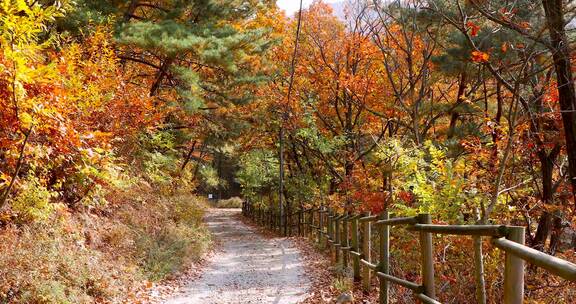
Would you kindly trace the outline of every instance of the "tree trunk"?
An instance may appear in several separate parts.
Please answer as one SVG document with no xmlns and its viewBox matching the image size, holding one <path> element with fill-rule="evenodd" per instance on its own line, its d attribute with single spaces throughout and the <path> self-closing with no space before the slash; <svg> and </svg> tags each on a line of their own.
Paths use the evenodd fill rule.
<svg viewBox="0 0 576 304">
<path fill-rule="evenodd" d="M 576 91 L 574 85 L 574 81 L 571 68 L 569 42 L 566 35 L 562 0 L 542 0 L 551 42 L 553 47 L 552 53 L 557 80 L 557 87 L 559 95 L 559 100 L 564 128 L 567 152 L 569 163 L 568 173 L 572 187 L 572 193 L 576 196 Z"/>
<path fill-rule="evenodd" d="M 284 194 L 284 128 L 283 123 L 280 128 L 279 135 L 279 193 L 278 191 L 279 199 L 280 222 L 281 227 L 283 226 L 284 218 L 284 200 L 283 202 Z"/>
<path fill-rule="evenodd" d="M 552 223 L 552 232 L 550 240 L 549 253 L 553 256 L 556 252 L 560 243 L 563 230 L 564 227 L 562 221 L 562 213 L 559 209 L 553 213 L 552 218 L 553 216 Z"/>
<path fill-rule="evenodd" d="M 169 57 L 165 59 L 160 68 L 157 72 L 155 80 L 152 85 L 149 94 L 149 96 L 156 96 L 160 88 L 163 81 L 168 74 L 168 71 L 175 58 L 171 57 Z"/>
<path fill-rule="evenodd" d="M 454 109 L 451 113 L 451 117 L 448 131 L 447 138 L 450 139 L 455 135 L 456 125 L 458 120 L 460 116 L 460 114 Z M 461 102 L 461 100 L 464 96 L 466 85 L 466 73 L 464 72 L 463 71 L 460 77 L 459 85 L 457 95 L 457 100 L 454 102 L 457 104 Z"/>
<path fill-rule="evenodd" d="M 18 160 L 16 166 L 15 171 L 11 178 L 10 182 L 6 189 L 0 198 L 0 211 L 6 203 L 12 189 L 21 169 L 24 162 L 25 148 L 31 135 L 33 131 L 33 125 L 25 135 L 25 137 L 21 147 Z"/>
<path fill-rule="evenodd" d="M 346 212 L 353 211 L 351 210 L 352 206 L 352 203 L 350 199 L 350 194 L 352 178 L 353 173 L 354 169 L 354 162 L 347 160 L 345 163 L 345 174 L 346 192 L 345 190 L 346 195 L 345 210 Z"/>
<path fill-rule="evenodd" d="M 493 148 L 491 157 L 493 166 L 493 170 L 495 171 L 497 166 L 498 152 L 499 151 L 498 144 L 499 140 L 501 136 L 500 126 L 503 110 L 503 97 L 501 89 L 501 84 L 499 81 L 496 86 L 497 90 L 497 112 L 494 119 L 495 124 L 494 129 L 492 132 L 492 136 Z"/>
<path fill-rule="evenodd" d="M 123 17 L 123 22 L 125 23 L 130 21 L 134 16 L 135 11 L 138 6 L 139 2 L 138 0 L 131 0 L 130 4 L 128 7 L 128 8 Z"/>
<path fill-rule="evenodd" d="M 542 184 L 542 202 L 547 205 L 551 203 L 553 199 L 552 194 L 552 164 L 549 160 L 548 156 L 540 155 L 541 164 Z M 552 216 L 548 211 L 544 210 L 541 215 L 538 222 L 538 226 L 533 242 L 532 247 L 541 251 L 544 249 L 544 245 L 550 233 L 552 225 Z M 546 154 L 546 151 L 542 151 L 538 154 Z"/>
<path fill-rule="evenodd" d="M 543 251 L 545 243 L 550 233 L 552 226 L 552 217 L 550 213 L 546 211 L 543 211 L 538 221 L 538 227 L 535 236 L 533 240 L 532 247 L 538 250 Z"/>
<path fill-rule="evenodd" d="M 180 171 L 183 172 L 190 160 L 194 151 L 195 151 L 195 147 L 197 143 L 197 141 L 195 140 L 192 145 L 185 158 Z"/>
<path fill-rule="evenodd" d="M 557 146 L 548 154 L 542 146 L 539 150 L 538 154 L 541 165 L 542 185 L 542 195 L 541 199 L 544 204 L 548 205 L 553 203 L 553 176 L 554 162 L 560 151 L 560 147 Z M 545 209 L 540 216 L 536 233 L 532 243 L 532 247 L 543 252 L 546 241 L 548 238 L 552 229 L 553 219 L 552 215 Z"/>
</svg>

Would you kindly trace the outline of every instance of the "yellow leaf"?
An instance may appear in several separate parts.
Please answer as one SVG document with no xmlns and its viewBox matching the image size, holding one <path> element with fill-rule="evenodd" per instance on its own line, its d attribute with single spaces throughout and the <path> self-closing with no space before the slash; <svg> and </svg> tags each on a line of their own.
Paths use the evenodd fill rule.
<svg viewBox="0 0 576 304">
<path fill-rule="evenodd" d="M 28 128 L 34 123 L 33 118 L 29 113 L 25 112 L 20 114 L 20 121 L 23 126 L 23 127 Z"/>
</svg>

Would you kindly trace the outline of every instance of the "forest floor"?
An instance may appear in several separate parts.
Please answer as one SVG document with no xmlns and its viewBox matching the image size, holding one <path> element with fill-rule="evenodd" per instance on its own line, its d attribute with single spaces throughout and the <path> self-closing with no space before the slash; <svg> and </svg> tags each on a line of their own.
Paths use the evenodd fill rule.
<svg viewBox="0 0 576 304">
<path fill-rule="evenodd" d="M 269 237 L 258 233 L 256 229 L 243 223 L 240 218 L 240 209 L 210 209 L 205 219 L 215 241 L 219 243 L 216 251 L 209 257 L 205 266 L 199 276 L 182 287 L 179 293 L 165 302 L 166 304 L 203 303 L 201 304 L 254 303 L 292 304 L 300 302 L 307 298 L 311 285 L 311 281 L 306 275 L 300 251 L 290 239 Z"/>
</svg>

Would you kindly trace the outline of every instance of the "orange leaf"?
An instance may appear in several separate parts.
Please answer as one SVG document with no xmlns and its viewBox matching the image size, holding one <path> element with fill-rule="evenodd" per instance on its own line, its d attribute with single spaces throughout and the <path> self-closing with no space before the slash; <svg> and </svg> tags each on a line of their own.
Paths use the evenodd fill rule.
<svg viewBox="0 0 576 304">
<path fill-rule="evenodd" d="M 480 29 L 480 27 L 474 23 L 470 21 L 465 25 L 471 30 L 471 36 L 475 37 L 476 36 L 477 36 Z"/>
<path fill-rule="evenodd" d="M 521 28 L 525 30 L 530 28 L 531 27 L 530 23 L 526 22 L 521 22 L 517 25 Z"/>
<path fill-rule="evenodd" d="M 490 55 L 487 53 L 480 51 L 473 51 L 472 54 L 471 59 L 473 62 L 482 63 L 488 62 Z"/>
</svg>

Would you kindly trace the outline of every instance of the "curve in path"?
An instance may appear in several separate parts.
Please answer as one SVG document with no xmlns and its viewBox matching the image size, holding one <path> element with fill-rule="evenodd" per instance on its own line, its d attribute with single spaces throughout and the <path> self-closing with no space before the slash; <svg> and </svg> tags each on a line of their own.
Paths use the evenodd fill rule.
<svg viewBox="0 0 576 304">
<path fill-rule="evenodd" d="M 259 234 L 252 228 L 239 221 L 240 209 L 211 209 L 206 218 L 206 222 L 216 240 L 221 241 L 221 249 L 212 256 L 208 265 L 201 276 L 183 289 L 181 294 L 167 301 L 166 304 L 214 304 L 251 303 L 292 304 L 300 302 L 306 298 L 310 283 L 304 272 L 303 264 L 298 250 L 289 240 L 278 238 L 267 238 Z"/>
</svg>

